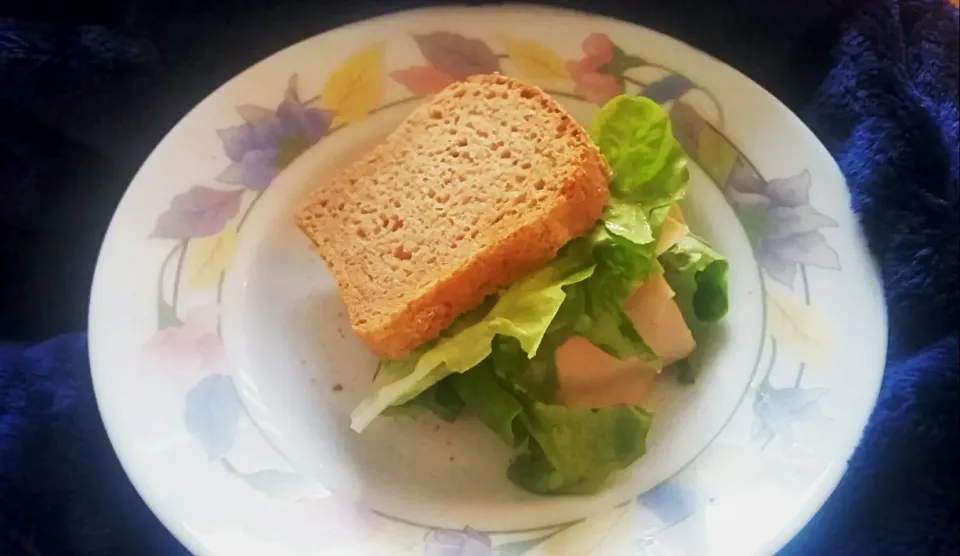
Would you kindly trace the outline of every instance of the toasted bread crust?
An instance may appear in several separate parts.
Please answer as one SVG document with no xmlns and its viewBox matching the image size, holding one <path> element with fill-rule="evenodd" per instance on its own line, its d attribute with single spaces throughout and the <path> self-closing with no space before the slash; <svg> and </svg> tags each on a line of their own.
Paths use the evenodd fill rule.
<svg viewBox="0 0 960 556">
<path fill-rule="evenodd" d="M 487 295 L 553 259 L 561 246 L 592 229 L 608 200 L 609 167 L 584 130 L 558 104 L 539 89 L 505 76 L 476 76 L 447 88 L 415 111 L 385 142 L 316 191 L 296 214 L 296 221 L 333 274 L 357 335 L 380 357 L 399 358 L 435 338 L 462 313 L 479 305 Z"/>
</svg>

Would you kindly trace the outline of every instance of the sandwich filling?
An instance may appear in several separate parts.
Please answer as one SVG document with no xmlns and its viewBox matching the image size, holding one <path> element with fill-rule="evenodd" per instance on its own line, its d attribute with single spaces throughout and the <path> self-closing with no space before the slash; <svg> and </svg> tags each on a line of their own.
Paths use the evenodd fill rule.
<svg viewBox="0 0 960 556">
<path fill-rule="evenodd" d="M 665 366 L 675 365 L 682 380 L 693 381 L 695 365 L 688 365 L 707 326 L 723 317 L 727 310 L 727 262 L 702 239 L 691 233 L 678 204 L 686 193 L 688 181 L 687 158 L 672 132 L 669 116 L 655 101 L 622 95 L 603 106 L 593 123 L 589 134 L 611 167 L 610 199 L 600 220 L 589 233 L 566 244 L 548 265 L 516 281 L 459 318 L 438 337 L 400 359 L 383 359 L 369 393 L 352 414 L 352 427 L 360 432 L 380 415 L 401 415 L 429 411 L 450 422 L 468 411 L 519 452 L 509 471 L 509 478 L 524 489 L 539 493 L 592 493 L 601 488 L 610 475 L 642 457 L 653 414 L 641 406 L 650 387 Z"/>
</svg>

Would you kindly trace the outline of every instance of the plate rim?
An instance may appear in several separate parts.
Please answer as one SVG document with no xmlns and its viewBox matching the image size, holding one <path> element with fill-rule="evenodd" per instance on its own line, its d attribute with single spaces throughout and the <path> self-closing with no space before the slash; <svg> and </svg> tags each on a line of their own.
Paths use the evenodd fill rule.
<svg viewBox="0 0 960 556">
<path fill-rule="evenodd" d="M 90 301 L 88 313 L 88 349 L 94 394 L 105 431 L 126 475 L 142 500 L 170 533 L 190 551 L 199 554 L 213 554 L 177 517 L 161 511 L 161 506 L 154 496 L 147 496 L 143 477 L 137 472 L 110 417 L 104 410 L 106 376 L 97 350 L 102 341 L 101 326 L 95 321 L 106 294 L 99 287 L 113 262 L 105 259 L 104 248 L 110 240 L 120 234 L 118 217 L 130 205 L 134 187 L 143 177 L 144 170 L 162 147 L 172 141 L 179 129 L 225 90 L 258 68 L 273 62 L 279 54 L 289 51 L 317 38 L 334 33 L 356 32 L 389 19 L 453 12 L 474 11 L 480 12 L 501 11 L 524 12 L 524 16 L 537 15 L 591 19 L 598 24 L 629 26 L 631 30 L 655 34 L 736 74 L 744 86 L 752 86 L 775 104 L 796 129 L 802 131 L 830 162 L 845 185 L 846 180 L 832 155 L 801 119 L 775 96 L 736 68 L 710 54 L 659 31 L 635 22 L 569 8 L 515 3 L 479 6 L 453 5 L 426 7 L 390 12 L 329 29 L 304 38 L 275 51 L 231 77 L 202 98 L 169 129 L 144 160 L 126 188 L 112 215 L 99 250 L 90 289 Z M 856 440 L 849 446 L 844 445 L 845 462 L 831 461 L 828 471 L 811 494 L 808 500 L 779 531 L 763 545 L 772 552 L 779 550 L 801 531 L 820 509 L 835 489 L 848 467 L 848 463 L 859 445 L 879 396 L 886 359 L 889 326 L 885 300 L 881 288 L 879 298 L 882 320 L 878 326 L 883 332 L 877 350 L 882 353 L 883 364 L 870 384 L 864 384 L 870 409 L 855 419 Z M 867 250 L 870 273 L 878 286 L 883 284 L 875 258 Z M 856 232 L 862 245 L 866 249 L 862 228 L 857 221 Z M 847 210 L 856 215 L 848 205 Z"/>
</svg>

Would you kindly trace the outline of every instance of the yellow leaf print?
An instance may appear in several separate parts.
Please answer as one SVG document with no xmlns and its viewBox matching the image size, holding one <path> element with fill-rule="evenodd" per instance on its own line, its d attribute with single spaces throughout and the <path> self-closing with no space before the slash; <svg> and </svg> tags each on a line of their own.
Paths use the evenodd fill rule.
<svg viewBox="0 0 960 556">
<path fill-rule="evenodd" d="M 229 266 L 235 253 L 237 245 L 237 232 L 233 226 L 229 226 L 216 235 L 195 239 L 190 242 L 186 265 L 190 288 L 198 289 L 207 288 L 218 284 L 222 274 Z"/>
<path fill-rule="evenodd" d="M 502 39 L 506 47 L 507 54 L 512 62 L 525 77 L 532 79 L 555 80 L 569 79 L 570 75 L 563 60 L 551 50 L 535 42 L 504 36 Z"/>
<path fill-rule="evenodd" d="M 695 159 L 701 167 L 715 182 L 720 188 L 724 187 L 738 155 L 736 148 L 721 133 L 711 126 L 705 125 L 700 133 Z"/>
<path fill-rule="evenodd" d="M 323 89 L 319 102 L 321 107 L 334 113 L 333 127 L 355 122 L 363 118 L 380 103 L 384 84 L 384 44 L 380 43 L 354 53 L 331 75 Z"/>
<path fill-rule="evenodd" d="M 768 292 L 768 314 L 770 331 L 779 344 L 792 356 L 812 367 L 821 367 L 827 363 L 833 351 L 833 336 L 828 324 L 813 308 L 792 298 L 772 292 Z"/>
</svg>

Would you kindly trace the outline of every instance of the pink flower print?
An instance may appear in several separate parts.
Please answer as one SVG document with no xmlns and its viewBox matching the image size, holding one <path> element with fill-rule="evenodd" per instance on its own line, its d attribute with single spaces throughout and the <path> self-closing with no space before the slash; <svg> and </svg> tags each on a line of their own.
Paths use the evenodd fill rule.
<svg viewBox="0 0 960 556">
<path fill-rule="evenodd" d="M 608 63 L 612 60 L 614 55 L 613 44 L 607 35 L 600 33 L 591 33 L 582 43 L 582 48 L 588 59 L 597 60 L 599 63 L 598 67 Z"/>
<path fill-rule="evenodd" d="M 567 61 L 567 68 L 575 83 L 575 92 L 600 106 L 624 91 L 623 82 L 616 76 L 605 72 L 604 68 L 614 59 L 614 45 L 606 35 L 598 33 L 593 33 L 582 42 L 582 49 L 585 55 L 581 60 Z"/>
<path fill-rule="evenodd" d="M 144 369 L 149 371 L 170 372 L 189 374 L 206 374 L 219 372 L 226 373 L 228 369 L 225 352 L 217 330 L 219 318 L 219 306 L 213 305 L 198 308 L 190 312 L 182 324 L 157 331 L 144 346 L 142 352 Z"/>
</svg>

